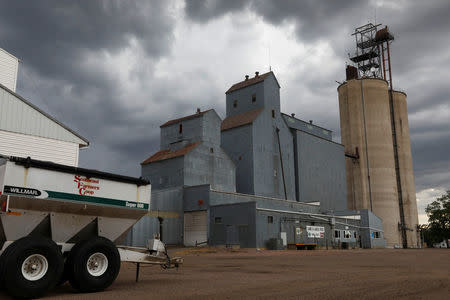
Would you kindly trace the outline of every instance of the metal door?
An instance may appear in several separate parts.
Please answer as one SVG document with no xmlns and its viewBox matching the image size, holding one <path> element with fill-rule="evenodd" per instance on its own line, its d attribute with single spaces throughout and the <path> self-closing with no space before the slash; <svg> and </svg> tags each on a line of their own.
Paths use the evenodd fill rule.
<svg viewBox="0 0 450 300">
<path fill-rule="evenodd" d="M 198 243 L 203 243 L 207 241 L 207 211 L 198 211 L 194 212 L 184 212 L 184 246 L 194 246 Z"/>
<path fill-rule="evenodd" d="M 239 228 L 239 240 L 240 248 L 249 248 L 249 232 L 248 225 L 240 225 Z"/>
<path fill-rule="evenodd" d="M 238 231 L 237 233 L 236 226 L 232 225 L 227 225 L 226 228 L 226 245 L 235 245 L 239 244 Z"/>
</svg>

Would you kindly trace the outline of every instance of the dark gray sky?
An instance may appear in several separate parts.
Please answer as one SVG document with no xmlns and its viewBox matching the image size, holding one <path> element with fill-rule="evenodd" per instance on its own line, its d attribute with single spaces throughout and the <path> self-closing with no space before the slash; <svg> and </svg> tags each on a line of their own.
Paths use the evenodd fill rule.
<svg viewBox="0 0 450 300">
<path fill-rule="evenodd" d="M 80 166 L 137 176 L 141 173 L 139 163 L 159 148 L 159 125 L 169 119 L 193 113 L 198 106 L 202 109 L 214 108 L 223 118 L 225 93 L 229 86 L 255 71 L 266 72 L 271 65 L 281 85 L 282 110 L 331 129 L 335 132 L 335 139 L 339 141 L 339 118 L 336 80 L 343 81 L 348 52 L 353 51 L 354 41 L 350 35 L 355 27 L 372 21 L 388 25 L 396 38 L 392 46 L 392 54 L 394 87 L 407 92 L 411 136 L 420 221 L 424 222 L 423 208 L 435 197 L 450 188 L 450 95 L 449 87 L 450 59 L 448 32 L 450 28 L 450 0 L 415 1 L 388 0 L 352 1 L 275 0 L 261 1 L 221 1 L 217 0 L 181 1 L 0 1 L 0 46 L 21 60 L 17 92 L 90 140 L 91 146 L 80 154 Z"/>
</svg>

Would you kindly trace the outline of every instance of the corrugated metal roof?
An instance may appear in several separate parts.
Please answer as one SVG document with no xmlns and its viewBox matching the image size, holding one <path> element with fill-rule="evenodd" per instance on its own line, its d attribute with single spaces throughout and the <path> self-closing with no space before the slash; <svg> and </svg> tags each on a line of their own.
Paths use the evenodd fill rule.
<svg viewBox="0 0 450 300">
<path fill-rule="evenodd" d="M 62 123 L 40 109 L 13 91 L 0 84 L 0 130 L 2 130 L 19 133 L 43 137 L 70 142 L 78 143 L 81 147 L 89 145 L 89 141 Z"/>
<path fill-rule="evenodd" d="M 307 122 L 298 118 L 288 115 L 284 113 L 281 113 L 284 118 L 287 119 L 291 118 L 292 119 L 300 122 L 305 124 L 306 125 L 310 125 L 316 128 L 319 128 L 328 132 L 333 132 L 332 130 L 325 128 L 309 122 Z M 296 128 L 289 125 L 292 123 L 288 123 L 288 126 L 292 128 Z"/>
<path fill-rule="evenodd" d="M 279 86 L 278 82 L 275 76 L 272 71 L 259 75 L 256 77 L 250 78 L 235 84 L 230 87 L 226 92 L 226 94 L 230 93 L 237 90 L 251 85 L 256 84 L 263 81 L 271 74 L 273 74 L 278 85 Z"/>
<path fill-rule="evenodd" d="M 186 120 L 195 118 L 199 117 L 208 112 L 212 110 L 212 109 L 201 112 L 198 112 L 192 115 L 186 116 L 181 118 L 170 120 L 160 126 L 160 128 L 161 128 L 175 124 L 181 121 L 185 121 Z"/>
<path fill-rule="evenodd" d="M 161 150 L 157 152 L 142 162 L 141 165 L 149 164 L 155 162 L 169 159 L 178 157 L 183 156 L 190 152 L 191 151 L 200 144 L 202 143 L 200 142 L 196 142 L 186 146 L 183 148 L 173 151 L 168 150 L 170 149 Z"/>
<path fill-rule="evenodd" d="M 263 110 L 265 108 L 259 108 L 254 110 L 236 115 L 228 117 L 224 119 L 221 125 L 221 131 L 229 130 L 230 129 L 245 125 L 250 124 L 256 119 Z"/>
<path fill-rule="evenodd" d="M 282 113 L 282 116 L 285 121 L 286 124 L 289 128 L 297 130 L 314 136 L 340 145 L 340 144 L 332 141 L 332 131 L 330 130 L 302 120 L 286 114 Z"/>
</svg>

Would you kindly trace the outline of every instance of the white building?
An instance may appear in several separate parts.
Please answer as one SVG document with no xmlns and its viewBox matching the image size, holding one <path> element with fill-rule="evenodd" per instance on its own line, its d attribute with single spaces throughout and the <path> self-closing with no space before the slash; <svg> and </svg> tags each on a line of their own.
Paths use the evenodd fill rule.
<svg viewBox="0 0 450 300">
<path fill-rule="evenodd" d="M 60 122 L 41 110 L 19 95 L 15 93 L 17 79 L 18 59 L 0 48 L 0 155 L 26 157 L 30 157 L 34 159 L 48 161 L 78 167 L 79 149 L 89 145 L 89 141 Z"/>
<path fill-rule="evenodd" d="M 4 50 L 4 49 L 0 48 L 0 84 L 4 85 L 9 89 L 15 92 L 16 90 L 18 67 L 19 59 Z"/>
</svg>

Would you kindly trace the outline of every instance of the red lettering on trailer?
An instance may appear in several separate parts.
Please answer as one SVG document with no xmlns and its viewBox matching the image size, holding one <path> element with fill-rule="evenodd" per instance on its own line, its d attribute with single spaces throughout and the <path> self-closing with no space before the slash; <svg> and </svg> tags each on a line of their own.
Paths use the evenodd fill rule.
<svg viewBox="0 0 450 300">
<path fill-rule="evenodd" d="M 96 185 L 100 183 L 98 179 L 92 179 L 80 176 L 81 175 L 75 175 L 74 177 L 74 181 L 77 185 L 76 188 L 78 189 L 78 193 L 81 195 L 90 195 L 90 196 L 94 195 L 95 191 L 101 190 L 100 189 L 100 187 Z"/>
</svg>

